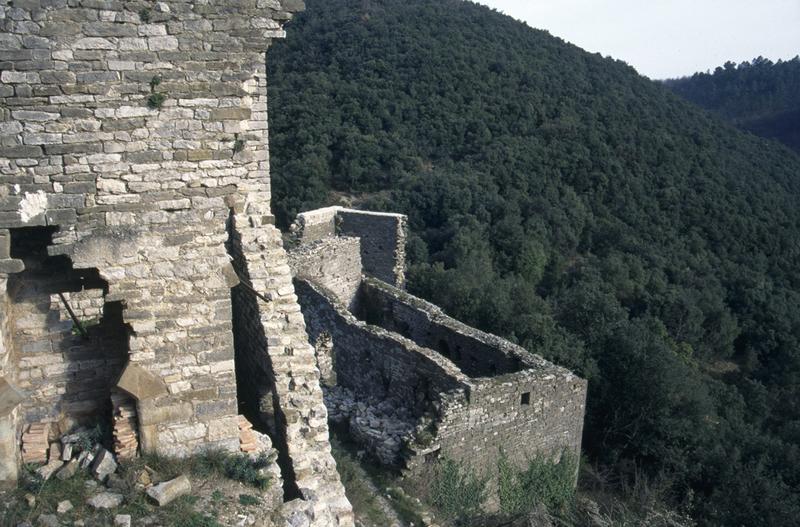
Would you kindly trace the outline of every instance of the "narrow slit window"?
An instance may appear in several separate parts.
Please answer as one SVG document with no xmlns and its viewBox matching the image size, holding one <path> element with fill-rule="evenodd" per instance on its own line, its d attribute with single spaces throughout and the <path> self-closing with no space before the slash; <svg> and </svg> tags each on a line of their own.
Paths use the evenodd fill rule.
<svg viewBox="0 0 800 527">
<path fill-rule="evenodd" d="M 530 405 L 530 392 L 529 392 L 522 393 L 520 405 Z"/>
</svg>

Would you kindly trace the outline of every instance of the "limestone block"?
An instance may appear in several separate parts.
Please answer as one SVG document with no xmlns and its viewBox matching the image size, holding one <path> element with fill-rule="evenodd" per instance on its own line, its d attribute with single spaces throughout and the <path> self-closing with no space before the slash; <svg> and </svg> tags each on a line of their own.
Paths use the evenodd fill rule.
<svg viewBox="0 0 800 527">
<path fill-rule="evenodd" d="M 117 387 L 125 391 L 139 401 L 159 397 L 168 393 L 167 387 L 163 381 L 142 367 L 134 363 L 129 362 L 117 383 Z"/>
<path fill-rule="evenodd" d="M 123 495 L 121 494 L 109 492 L 102 492 L 87 499 L 87 504 L 96 509 L 109 509 L 117 507 L 121 505 L 124 499 Z"/>
<path fill-rule="evenodd" d="M 191 484 L 187 476 L 183 475 L 171 480 L 153 486 L 146 491 L 147 495 L 156 502 L 157 506 L 163 506 L 171 502 L 175 499 L 191 492 Z"/>
<path fill-rule="evenodd" d="M 22 401 L 24 397 L 21 391 L 8 381 L 4 377 L 0 376 L 0 417 L 8 416 Z"/>
<path fill-rule="evenodd" d="M 64 465 L 55 475 L 57 479 L 61 480 L 65 480 L 70 478 L 76 474 L 79 468 L 80 464 L 77 459 L 73 459 Z"/>
<path fill-rule="evenodd" d="M 117 464 L 112 453 L 101 447 L 99 451 L 95 456 L 91 469 L 92 474 L 100 481 L 104 481 L 108 476 L 117 470 Z"/>
</svg>

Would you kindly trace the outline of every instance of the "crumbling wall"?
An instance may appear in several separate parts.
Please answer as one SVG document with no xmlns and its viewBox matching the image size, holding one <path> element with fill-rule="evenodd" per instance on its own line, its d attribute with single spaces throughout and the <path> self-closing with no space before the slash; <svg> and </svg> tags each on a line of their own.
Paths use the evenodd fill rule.
<svg viewBox="0 0 800 527">
<path fill-rule="evenodd" d="M 337 236 L 355 237 L 360 239 L 360 249 L 361 263 L 364 273 L 399 287 L 403 287 L 405 283 L 405 248 L 407 232 L 407 219 L 404 215 L 392 213 L 383 213 L 350 209 L 339 207 L 328 207 L 299 214 L 291 228 L 291 237 L 294 243 L 300 245 Z"/>
<path fill-rule="evenodd" d="M 260 353 L 267 353 L 274 382 L 275 419 L 281 429 L 282 447 L 292 468 L 294 484 L 300 495 L 314 511 L 314 525 L 352 525 L 353 521 L 351 507 L 345 496 L 330 449 L 327 416 L 314 355 L 293 284 L 287 256 L 283 248 L 280 233 L 274 226 L 259 224 L 260 215 L 249 215 L 239 211 L 231 220 L 233 253 L 237 259 L 237 270 L 257 294 L 250 292 L 258 300 L 249 304 L 258 309 L 258 316 L 267 345 Z M 263 203 L 249 202 L 236 207 L 237 210 L 255 212 Z"/>
<path fill-rule="evenodd" d="M 350 399 L 340 392 L 335 392 L 330 400 L 336 402 L 335 410 L 349 420 L 350 429 L 381 462 L 392 465 L 404 465 L 407 452 L 402 451 L 417 439 L 417 430 L 442 417 L 451 407 L 465 404 L 470 387 L 465 376 L 436 352 L 419 347 L 409 340 L 393 333 L 357 320 L 331 293 L 321 286 L 302 279 L 296 279 L 296 288 L 307 324 L 310 339 L 313 343 L 320 335 L 329 335 L 333 345 L 337 385 L 349 391 Z M 372 407 L 372 415 L 359 414 L 352 408 L 342 408 L 343 405 Z M 386 426 L 389 422 L 405 423 L 399 427 Z"/>
<path fill-rule="evenodd" d="M 518 349 L 506 340 L 474 329 L 444 314 L 440 308 L 375 279 L 365 278 L 359 290 L 358 315 L 367 321 L 406 336 L 421 346 L 434 349 L 452 361 L 466 374 L 471 377 L 495 376 L 519 371 L 527 367 L 536 366 L 536 361 L 526 350 Z"/>
<path fill-rule="evenodd" d="M 467 462 L 472 466 L 488 473 L 496 469 L 499 450 L 503 449 L 511 462 L 523 466 L 534 455 L 557 456 L 565 449 L 577 458 L 580 452 L 587 383 L 566 369 L 557 366 L 501 338 L 472 328 L 448 316 L 438 307 L 378 280 L 366 278 L 361 283 L 358 307 L 369 321 L 407 336 L 419 345 L 435 349 L 455 363 L 473 382 L 468 408 L 454 409 L 439 424 L 437 440 L 449 457 Z"/>
<path fill-rule="evenodd" d="M 289 263 L 294 276 L 305 278 L 323 286 L 335 295 L 338 300 L 348 307 L 352 307 L 361 281 L 362 269 L 360 239 L 350 237 L 328 237 L 309 242 L 292 249 L 289 253 Z"/>
</svg>

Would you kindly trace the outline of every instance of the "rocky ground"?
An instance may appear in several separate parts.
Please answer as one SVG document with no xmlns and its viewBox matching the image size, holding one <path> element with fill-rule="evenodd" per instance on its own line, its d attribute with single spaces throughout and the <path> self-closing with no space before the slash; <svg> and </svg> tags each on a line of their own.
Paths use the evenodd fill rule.
<svg viewBox="0 0 800 527">
<path fill-rule="evenodd" d="M 270 527 L 275 525 L 273 514 L 281 504 L 282 496 L 279 468 L 275 462 L 275 455 L 258 455 L 210 453 L 183 460 L 166 459 L 152 456 L 120 460 L 99 444 L 89 444 L 84 440 L 72 443 L 65 442 L 50 444 L 45 464 L 27 464 L 17 488 L 0 492 L 0 527 L 106 526 L 199 527 L 243 526 Z"/>
</svg>

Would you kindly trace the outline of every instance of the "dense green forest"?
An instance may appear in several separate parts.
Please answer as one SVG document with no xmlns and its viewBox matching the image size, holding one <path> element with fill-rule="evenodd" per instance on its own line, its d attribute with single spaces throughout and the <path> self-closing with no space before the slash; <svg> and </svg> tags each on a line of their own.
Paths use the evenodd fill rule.
<svg viewBox="0 0 800 527">
<path fill-rule="evenodd" d="M 307 0 L 307 11 L 290 24 L 288 40 L 275 45 L 269 55 L 271 148 L 275 214 L 284 229 L 298 211 L 340 202 L 409 214 L 411 230 L 409 288 L 465 321 L 507 337 L 590 379 L 584 446 L 589 461 L 623 481 L 644 475 L 667 486 L 673 506 L 688 509 L 701 525 L 796 526 L 800 508 L 800 158 L 780 144 L 746 134 L 643 77 L 622 62 L 591 54 L 489 9 L 461 0 Z"/>
<path fill-rule="evenodd" d="M 800 153 L 800 57 L 775 63 L 761 56 L 750 62 L 744 62 L 738 65 L 728 62 L 711 73 L 697 73 L 690 77 L 664 81 L 667 87 L 683 97 L 730 120 L 739 127 L 761 136 L 775 138 Z"/>
</svg>

